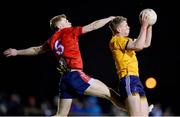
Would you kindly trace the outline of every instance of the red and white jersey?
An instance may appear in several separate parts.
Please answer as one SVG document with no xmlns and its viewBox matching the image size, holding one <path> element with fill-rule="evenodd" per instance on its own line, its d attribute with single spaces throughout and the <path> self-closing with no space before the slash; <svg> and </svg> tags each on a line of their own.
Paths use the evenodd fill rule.
<svg viewBox="0 0 180 117">
<path fill-rule="evenodd" d="M 70 69 L 81 69 L 83 68 L 83 64 L 82 59 L 80 52 L 79 45 L 78 40 L 79 42 L 79 37 L 82 33 L 82 27 L 72 27 L 68 28 L 65 28 L 54 33 L 51 38 L 47 41 L 50 47 L 54 53 L 58 60 L 59 62 L 59 56 L 63 56 L 67 64 Z"/>
</svg>

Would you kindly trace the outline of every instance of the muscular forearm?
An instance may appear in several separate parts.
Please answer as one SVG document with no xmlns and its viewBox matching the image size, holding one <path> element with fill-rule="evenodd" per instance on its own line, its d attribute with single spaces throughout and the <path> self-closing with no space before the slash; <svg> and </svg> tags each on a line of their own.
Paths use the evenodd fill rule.
<svg viewBox="0 0 180 117">
<path fill-rule="evenodd" d="M 41 53 L 41 50 L 42 46 L 38 46 L 36 47 L 31 47 L 26 49 L 18 50 L 17 51 L 17 55 L 26 55 L 30 56 L 33 55 L 37 55 Z"/>
<path fill-rule="evenodd" d="M 110 21 L 116 17 L 111 16 L 111 17 L 106 18 L 98 20 L 95 21 L 86 26 L 83 27 L 83 33 L 90 32 L 90 31 L 98 29 L 102 27 Z"/>
<path fill-rule="evenodd" d="M 4 51 L 3 54 L 7 57 L 15 56 L 20 55 L 29 55 L 27 56 L 37 55 L 45 52 L 50 50 L 49 45 L 48 47 L 46 42 L 45 44 L 44 44 L 40 46 L 32 47 L 25 49 L 18 50 L 13 48 L 10 48 Z"/>
<path fill-rule="evenodd" d="M 135 47 L 139 49 L 143 49 L 144 47 L 146 37 L 146 33 L 147 29 L 146 27 L 141 27 L 140 33 L 135 43 Z"/>
<path fill-rule="evenodd" d="M 152 26 L 149 26 L 147 30 L 146 38 L 144 46 L 147 48 L 148 47 L 151 45 L 152 35 Z"/>
<path fill-rule="evenodd" d="M 93 29 L 97 29 L 102 27 L 106 24 L 113 19 L 113 17 L 110 17 L 106 18 L 99 20 L 96 21 L 91 23 L 92 30 Z"/>
</svg>

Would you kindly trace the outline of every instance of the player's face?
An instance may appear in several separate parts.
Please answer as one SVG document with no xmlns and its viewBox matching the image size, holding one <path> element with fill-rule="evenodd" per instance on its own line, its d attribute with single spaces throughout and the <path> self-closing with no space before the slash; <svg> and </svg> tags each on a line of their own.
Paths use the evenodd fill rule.
<svg viewBox="0 0 180 117">
<path fill-rule="evenodd" d="M 119 25 L 118 29 L 119 28 L 121 35 L 126 36 L 128 36 L 130 31 L 130 27 L 129 27 L 127 22 L 125 21 L 124 21 Z"/>
<path fill-rule="evenodd" d="M 67 28 L 72 26 L 70 22 L 65 18 L 61 18 L 61 19 L 62 20 L 57 22 L 57 27 L 63 28 Z"/>
</svg>

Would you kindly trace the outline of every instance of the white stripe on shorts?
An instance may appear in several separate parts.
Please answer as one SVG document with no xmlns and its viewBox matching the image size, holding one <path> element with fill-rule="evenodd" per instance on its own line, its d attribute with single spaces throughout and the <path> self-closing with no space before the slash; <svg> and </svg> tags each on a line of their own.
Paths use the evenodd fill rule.
<svg viewBox="0 0 180 117">
<path fill-rule="evenodd" d="M 89 83 L 91 85 L 94 81 L 94 79 L 92 78 L 88 81 L 88 85 Z"/>
</svg>

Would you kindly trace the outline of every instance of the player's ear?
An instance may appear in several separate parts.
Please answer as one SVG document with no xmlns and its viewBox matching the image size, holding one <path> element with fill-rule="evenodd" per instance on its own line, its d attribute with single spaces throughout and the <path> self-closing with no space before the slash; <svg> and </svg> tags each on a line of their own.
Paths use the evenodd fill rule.
<svg viewBox="0 0 180 117">
<path fill-rule="evenodd" d="M 117 32 L 121 32 L 121 27 L 119 25 L 116 29 Z"/>
</svg>

